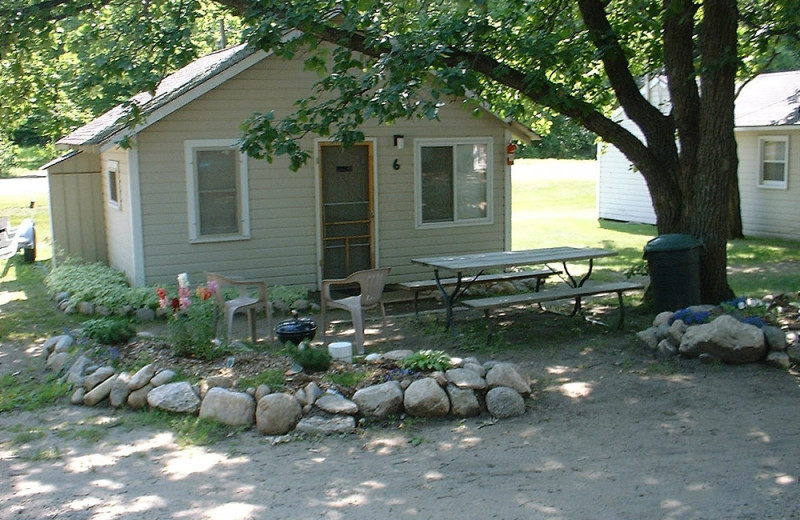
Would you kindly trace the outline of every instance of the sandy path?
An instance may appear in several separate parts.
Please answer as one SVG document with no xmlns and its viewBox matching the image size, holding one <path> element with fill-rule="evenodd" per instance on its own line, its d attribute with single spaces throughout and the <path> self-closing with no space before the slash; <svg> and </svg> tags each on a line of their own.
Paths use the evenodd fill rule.
<svg viewBox="0 0 800 520">
<path fill-rule="evenodd" d="M 637 364 L 647 358 L 633 360 L 634 366 L 622 366 L 613 353 L 550 352 L 547 361 L 533 359 L 526 365 L 537 380 L 537 393 L 524 417 L 492 423 L 486 418 L 414 422 L 403 429 L 373 427 L 362 433 L 341 438 L 311 439 L 277 445 L 251 431 L 208 447 L 178 447 L 171 432 L 90 426 L 119 420 L 112 411 L 70 407 L 0 416 L 0 518 L 29 519 L 302 519 L 449 518 L 470 519 L 800 519 L 800 391 L 795 377 L 765 366 L 721 367 L 687 363 L 671 376 L 645 375 Z M 16 425 L 40 425 L 45 437 L 20 444 Z M 103 430 L 107 435 L 95 443 L 85 440 L 80 432 Z M 52 460 L 40 460 L 50 449 Z"/>
</svg>

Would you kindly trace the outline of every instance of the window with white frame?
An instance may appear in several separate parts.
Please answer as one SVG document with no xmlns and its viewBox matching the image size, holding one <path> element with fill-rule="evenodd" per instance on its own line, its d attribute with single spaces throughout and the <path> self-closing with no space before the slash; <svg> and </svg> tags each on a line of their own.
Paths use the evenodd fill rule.
<svg viewBox="0 0 800 520">
<path fill-rule="evenodd" d="M 186 169 L 188 192 L 189 234 L 192 241 L 234 240 L 250 237 L 246 156 L 238 151 L 235 140 L 193 140 L 185 142 Z"/>
<path fill-rule="evenodd" d="M 759 148 L 758 165 L 759 169 L 758 184 L 761 187 L 781 188 L 785 189 L 787 186 L 789 159 L 789 141 L 788 136 L 764 136 L 759 138 Z"/>
<path fill-rule="evenodd" d="M 416 198 L 417 225 L 421 227 L 489 223 L 492 219 L 491 203 L 492 183 L 492 140 L 488 138 L 466 138 L 462 139 L 432 139 L 415 141 Z"/>
<path fill-rule="evenodd" d="M 114 160 L 110 160 L 107 162 L 106 173 L 106 179 L 108 200 L 108 204 L 116 209 L 120 209 L 120 190 L 119 167 L 119 162 Z"/>
</svg>

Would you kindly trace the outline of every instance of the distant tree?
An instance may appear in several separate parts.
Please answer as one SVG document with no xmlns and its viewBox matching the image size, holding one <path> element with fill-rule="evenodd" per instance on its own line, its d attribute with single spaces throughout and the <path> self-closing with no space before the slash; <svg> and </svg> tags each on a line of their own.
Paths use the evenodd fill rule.
<svg viewBox="0 0 800 520">
<path fill-rule="evenodd" d="M 163 76 L 219 46 L 220 23 L 227 23 L 237 43 L 241 38 L 241 25 L 224 6 L 205 0 L 177 0 L 126 2 L 121 0 L 78 2 L 51 0 L 30 3 L 10 0 L 0 0 L 0 97 L 3 101 L 0 111 L 0 117 L 5 123 L 1 131 L 21 144 L 28 145 L 47 143 L 141 91 L 152 90 Z"/>
<path fill-rule="evenodd" d="M 590 159 L 596 158 L 596 144 L 597 136 L 564 116 L 558 115 L 544 121 L 544 125 L 538 124 L 533 127 L 541 134 L 541 139 L 533 142 L 528 145 L 522 145 L 517 157 L 522 158 Z"/>
</svg>

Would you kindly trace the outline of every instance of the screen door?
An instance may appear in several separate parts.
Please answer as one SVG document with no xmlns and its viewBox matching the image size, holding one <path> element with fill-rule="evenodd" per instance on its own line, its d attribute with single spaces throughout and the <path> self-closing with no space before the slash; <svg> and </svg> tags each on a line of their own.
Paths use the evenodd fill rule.
<svg viewBox="0 0 800 520">
<path fill-rule="evenodd" d="M 322 268 L 323 278 L 344 278 L 352 272 L 373 267 L 373 204 L 372 200 L 371 147 L 369 143 L 356 145 L 346 148 L 334 143 L 322 143 L 320 151 L 322 202 L 323 264 Z"/>
</svg>

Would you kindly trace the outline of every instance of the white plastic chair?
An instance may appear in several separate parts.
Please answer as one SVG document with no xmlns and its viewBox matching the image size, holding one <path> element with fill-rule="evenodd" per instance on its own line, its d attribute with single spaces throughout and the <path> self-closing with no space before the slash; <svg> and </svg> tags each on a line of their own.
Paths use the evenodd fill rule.
<svg viewBox="0 0 800 520">
<path fill-rule="evenodd" d="M 207 282 L 214 282 L 217 286 L 214 296 L 218 305 L 224 316 L 227 328 L 227 338 L 231 338 L 234 314 L 238 312 L 245 312 L 247 316 L 251 339 L 254 344 L 257 336 L 256 329 L 256 311 L 263 308 L 266 312 L 269 338 L 273 342 L 272 318 L 271 305 L 267 297 L 267 284 L 263 281 L 237 279 L 213 273 L 206 273 Z M 226 300 L 223 292 L 225 287 L 234 287 L 238 289 L 239 296 L 234 299 Z M 248 294 L 248 290 L 253 288 L 257 289 L 257 297 L 253 297 Z"/>
<path fill-rule="evenodd" d="M 364 338 L 363 311 L 378 307 L 381 311 L 384 327 L 386 327 L 386 314 L 382 299 L 382 294 L 390 268 L 378 268 L 354 272 L 344 279 L 330 279 L 322 281 L 321 294 L 321 311 L 323 339 L 327 328 L 326 313 L 327 308 L 337 308 L 346 310 L 350 312 L 355 334 L 355 343 L 359 354 L 364 354 Z M 360 292 L 358 295 L 337 299 L 331 297 L 331 288 L 335 286 L 344 286 L 358 284 Z"/>
</svg>

